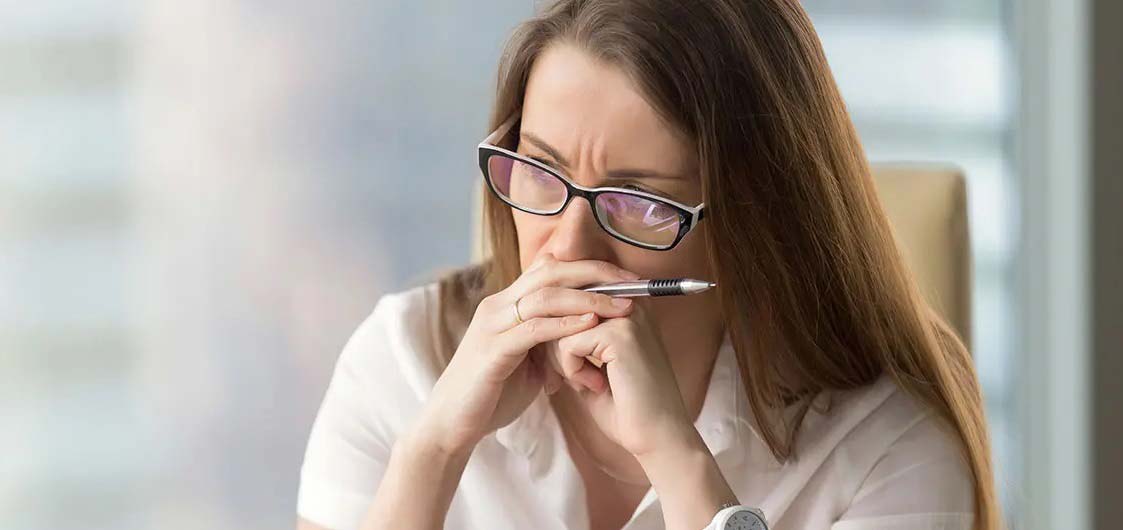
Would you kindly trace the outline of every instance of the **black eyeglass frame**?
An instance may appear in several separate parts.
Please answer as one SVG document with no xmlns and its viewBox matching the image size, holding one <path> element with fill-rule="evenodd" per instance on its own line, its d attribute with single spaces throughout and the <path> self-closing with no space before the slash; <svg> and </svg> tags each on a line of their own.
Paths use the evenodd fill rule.
<svg viewBox="0 0 1123 530">
<path fill-rule="evenodd" d="M 558 171 L 550 166 L 494 144 L 504 137 L 519 119 L 518 113 L 509 119 L 478 145 L 478 160 L 480 168 L 489 189 L 496 197 L 506 204 L 518 210 L 535 215 L 550 216 L 557 215 L 564 211 L 575 195 L 587 200 L 592 208 L 593 216 L 601 228 L 618 240 L 645 249 L 659 251 L 671 250 L 704 218 L 705 203 L 692 207 L 652 193 L 624 188 L 610 187 L 587 188 L 574 183 Z M 596 198 L 600 195 L 608 192 L 640 197 L 665 205 L 675 210 L 679 217 L 679 230 L 674 240 L 668 245 L 664 246 L 648 244 L 628 237 L 615 231 L 602 220 L 596 205 Z M 525 208 L 507 199 L 495 186 L 490 174 L 488 162 L 492 156 L 500 156 L 513 159 L 539 169 L 560 180 L 566 188 L 566 198 L 556 210 L 547 212 Z"/>
</svg>

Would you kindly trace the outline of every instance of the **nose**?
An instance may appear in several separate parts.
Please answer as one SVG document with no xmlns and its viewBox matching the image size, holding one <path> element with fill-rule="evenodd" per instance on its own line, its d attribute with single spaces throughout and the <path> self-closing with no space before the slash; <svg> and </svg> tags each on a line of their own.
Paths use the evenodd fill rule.
<svg viewBox="0 0 1123 530">
<path fill-rule="evenodd" d="M 602 230 L 596 220 L 590 202 L 580 197 L 574 197 L 562 212 L 554 217 L 554 224 L 550 235 L 542 250 L 551 253 L 559 260 L 568 261 L 584 259 L 597 259 L 606 260 L 610 254 L 609 235 Z"/>
</svg>

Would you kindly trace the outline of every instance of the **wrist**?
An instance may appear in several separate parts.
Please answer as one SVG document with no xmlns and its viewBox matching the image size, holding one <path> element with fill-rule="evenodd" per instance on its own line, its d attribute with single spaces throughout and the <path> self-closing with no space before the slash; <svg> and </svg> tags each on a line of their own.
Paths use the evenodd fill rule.
<svg viewBox="0 0 1123 530">
<path fill-rule="evenodd" d="M 665 520 L 668 528 L 684 529 L 703 528 L 711 522 L 717 512 L 724 506 L 737 503 L 736 496 L 728 485 L 708 448 L 692 425 L 693 436 L 682 435 L 677 443 L 665 446 L 659 450 L 637 457 L 647 476 L 663 504 Z"/>
<path fill-rule="evenodd" d="M 683 485 L 688 481 L 697 481 L 707 473 L 717 468 L 712 455 L 699 437 L 698 443 L 684 443 L 678 446 L 657 451 L 637 457 L 638 461 L 655 490 L 677 488 Z"/>
<path fill-rule="evenodd" d="M 404 431 L 394 443 L 386 471 L 378 485 L 375 497 L 366 515 L 364 529 L 375 529 L 408 527 L 413 528 L 441 528 L 449 506 L 462 477 L 471 453 L 470 449 L 452 450 L 429 432 L 415 427 Z"/>
<path fill-rule="evenodd" d="M 433 457 L 451 460 L 467 460 L 479 440 L 468 436 L 454 434 L 447 429 L 441 426 L 441 422 L 429 421 L 422 419 L 399 440 L 399 444 L 403 444 L 412 451 Z"/>
<path fill-rule="evenodd" d="M 681 458 L 702 455 L 710 455 L 709 449 L 693 424 L 687 423 L 679 423 L 660 430 L 658 434 L 653 435 L 650 439 L 655 440 L 650 450 L 632 454 L 646 470 L 648 466 L 658 467 Z"/>
<path fill-rule="evenodd" d="M 455 477 L 454 482 L 459 482 L 459 476 L 463 471 L 471 455 L 471 449 L 446 447 L 436 439 L 425 437 L 417 433 L 399 439 L 392 450 L 394 454 L 404 468 L 418 472 L 422 470 L 440 484 L 447 479 L 451 480 Z"/>
</svg>

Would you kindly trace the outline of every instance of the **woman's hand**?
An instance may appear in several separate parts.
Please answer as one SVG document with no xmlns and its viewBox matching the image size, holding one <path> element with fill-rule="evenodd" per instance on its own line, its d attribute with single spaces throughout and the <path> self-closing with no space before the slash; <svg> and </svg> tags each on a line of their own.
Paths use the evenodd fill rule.
<svg viewBox="0 0 1123 530">
<path fill-rule="evenodd" d="M 612 318 L 625 316 L 631 311 L 628 305 L 614 304 L 612 298 L 602 294 L 588 293 L 575 288 L 585 285 L 639 279 L 637 275 L 606 262 L 590 260 L 562 262 L 545 253 L 507 288 L 484 299 L 479 305 L 457 350 L 436 384 L 413 434 L 449 452 L 469 452 L 484 436 L 509 423 L 525 409 L 545 386 L 550 393 L 561 385 L 560 377 L 547 367 L 541 353 L 527 354 L 539 344 L 560 339 L 591 328 L 598 323 L 599 317 Z M 515 303 L 522 322 L 516 320 Z"/>
<path fill-rule="evenodd" d="M 608 319 L 596 326 L 562 338 L 549 346 L 551 364 L 573 382 L 574 375 L 583 374 L 580 380 L 594 382 L 576 384 L 590 389 L 580 392 L 599 428 L 637 459 L 660 498 L 666 529 L 703 528 L 723 504 L 738 501 L 689 416 L 660 337 L 641 301 L 628 316 Z M 598 369 L 588 361 L 589 356 L 604 364 Z M 597 375 L 602 379 L 607 375 L 607 381 L 594 381 Z"/>
<path fill-rule="evenodd" d="M 549 345 L 551 366 L 579 388 L 583 387 L 589 390 L 580 392 L 599 428 L 614 441 L 638 458 L 665 449 L 680 449 L 687 445 L 697 445 L 697 434 L 682 398 L 676 379 L 660 337 L 641 301 L 628 316 L 606 319 L 598 325 L 561 338 Z M 589 361 L 589 356 L 604 364 L 600 369 Z"/>
</svg>

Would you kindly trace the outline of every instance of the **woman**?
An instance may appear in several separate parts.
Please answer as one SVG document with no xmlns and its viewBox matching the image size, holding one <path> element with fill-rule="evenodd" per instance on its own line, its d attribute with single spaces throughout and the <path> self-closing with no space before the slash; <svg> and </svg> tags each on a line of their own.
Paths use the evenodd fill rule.
<svg viewBox="0 0 1123 530">
<path fill-rule="evenodd" d="M 483 265 L 459 271 L 437 283 L 385 297 L 345 348 L 312 432 L 302 472 L 298 509 L 301 528 L 717 528 L 719 511 L 759 523 L 738 506 L 758 508 L 772 529 L 998 529 L 999 519 L 979 388 L 969 354 L 947 325 L 924 303 L 896 248 L 870 178 L 866 160 L 808 18 L 795 0 L 708 1 L 560 0 L 518 28 L 503 57 L 491 135 L 480 147 L 481 167 L 490 188 L 484 211 L 492 258 Z M 713 280 L 718 288 L 698 295 L 624 301 L 581 291 L 579 287 L 628 279 L 677 277 Z"/>
</svg>

